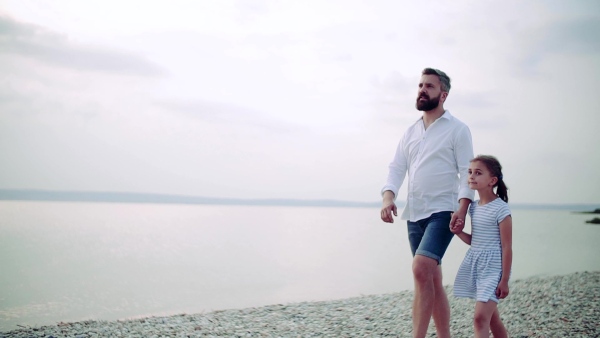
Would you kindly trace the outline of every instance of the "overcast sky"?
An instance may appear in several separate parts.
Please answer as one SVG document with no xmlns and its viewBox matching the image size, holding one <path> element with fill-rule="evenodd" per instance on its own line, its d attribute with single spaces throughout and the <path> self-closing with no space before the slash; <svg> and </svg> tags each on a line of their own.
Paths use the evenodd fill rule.
<svg viewBox="0 0 600 338">
<path fill-rule="evenodd" d="M 400 136 L 421 115 L 414 106 L 421 69 L 429 66 L 446 71 L 452 79 L 452 89 L 444 107 L 471 128 L 476 154 L 491 154 L 500 158 L 513 203 L 600 203 L 600 3 L 596 1 L 451 1 L 344 0 L 262 1 L 258 0 L 130 1 L 53 1 L 3 0 L 0 5 L 0 188 L 140 192 L 242 198 L 339 199 L 353 201 L 377 201 Z"/>
</svg>

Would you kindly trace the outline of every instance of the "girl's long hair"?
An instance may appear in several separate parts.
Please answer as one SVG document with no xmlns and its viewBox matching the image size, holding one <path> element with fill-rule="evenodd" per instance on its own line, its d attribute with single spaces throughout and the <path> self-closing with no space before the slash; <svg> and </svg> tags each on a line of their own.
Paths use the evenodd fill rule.
<svg viewBox="0 0 600 338">
<path fill-rule="evenodd" d="M 502 167 L 498 160 L 494 156 L 488 155 L 478 155 L 477 157 L 473 158 L 470 162 L 478 161 L 484 164 L 490 172 L 492 177 L 497 177 L 497 183 L 493 186 L 498 188 L 496 190 L 496 195 L 502 199 L 503 201 L 508 202 L 508 188 L 503 180 Z"/>
</svg>

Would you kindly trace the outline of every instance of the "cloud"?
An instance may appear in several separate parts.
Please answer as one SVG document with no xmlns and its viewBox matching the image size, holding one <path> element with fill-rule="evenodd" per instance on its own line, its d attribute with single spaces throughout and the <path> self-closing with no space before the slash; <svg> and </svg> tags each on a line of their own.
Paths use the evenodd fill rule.
<svg viewBox="0 0 600 338">
<path fill-rule="evenodd" d="M 250 108 L 220 102 L 200 101 L 187 101 L 164 100 L 154 102 L 154 104 L 164 110 L 179 112 L 211 123 L 224 124 L 230 126 L 234 125 L 238 126 L 253 127 L 264 132 L 277 133 L 288 133 L 304 129 L 294 124 L 279 121 L 262 113 Z"/>
<path fill-rule="evenodd" d="M 413 78 L 409 78 L 396 71 L 392 71 L 389 75 L 382 77 L 378 77 L 374 78 L 371 82 L 374 87 L 385 90 L 389 90 L 400 93 L 412 90 L 416 94 L 417 87 L 417 83 L 413 81 Z"/>
<path fill-rule="evenodd" d="M 417 77 L 409 78 L 397 71 L 393 71 L 383 76 L 373 76 L 370 81 L 372 94 L 370 102 L 370 106 L 376 119 L 382 121 L 386 125 L 397 122 L 397 119 L 403 119 L 406 123 L 416 120 L 414 105 L 414 101 L 417 91 Z"/>
<path fill-rule="evenodd" d="M 452 93 L 452 91 L 448 97 L 448 103 L 450 103 L 454 106 L 458 106 L 467 108 L 472 109 L 487 109 L 492 108 L 497 106 L 496 102 L 494 102 L 494 93 L 490 92 L 483 93 L 465 92 L 463 89 L 463 92 Z"/>
<path fill-rule="evenodd" d="M 0 16 L 0 54 L 9 54 L 29 57 L 42 62 L 66 68 L 88 71 L 96 71 L 137 75 L 144 76 L 159 76 L 164 74 L 164 70 L 155 64 L 135 54 L 111 49 L 81 45 L 70 41 L 67 37 L 39 26 L 19 22 L 5 16 Z"/>
<path fill-rule="evenodd" d="M 418 88 L 417 86 L 418 76 L 407 77 L 395 71 L 384 77 L 376 77 L 372 79 L 371 84 L 377 93 L 376 100 L 377 104 L 383 106 L 390 106 L 395 111 L 400 107 L 408 102 L 412 107 L 416 98 Z M 478 93 L 463 89 L 451 91 L 448 97 L 448 103 L 453 107 L 465 108 L 469 110 L 482 109 L 487 109 L 497 106 L 493 99 L 494 96 L 492 92 Z"/>
<path fill-rule="evenodd" d="M 596 17 L 579 17 L 577 18 L 565 19 L 544 24 L 534 29 L 520 32 L 515 32 L 516 36 L 524 36 L 520 43 L 520 56 L 518 59 L 519 68 L 529 74 L 536 67 L 546 58 L 551 55 L 592 55 L 600 53 L 600 40 L 597 33 L 600 29 L 600 18 Z"/>
<path fill-rule="evenodd" d="M 600 18 L 583 18 L 566 21 L 557 22 L 542 29 L 546 33 L 540 41 L 539 48 L 543 50 L 554 52 L 569 53 L 596 53 L 600 52 L 600 39 L 597 37 L 600 30 Z"/>
</svg>

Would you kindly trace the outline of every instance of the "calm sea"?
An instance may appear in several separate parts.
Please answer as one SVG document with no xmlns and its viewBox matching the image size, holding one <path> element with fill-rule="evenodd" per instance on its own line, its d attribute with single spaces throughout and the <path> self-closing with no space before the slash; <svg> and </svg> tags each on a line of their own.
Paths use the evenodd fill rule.
<svg viewBox="0 0 600 338">
<path fill-rule="evenodd" d="M 412 289 L 411 258 L 404 221 L 388 224 L 380 222 L 378 208 L 341 208 L 88 203 L 1 201 L 0 206 L 0 331 L 15 329 L 19 325 L 42 325 L 91 319 L 111 320 L 154 315 L 207 312 L 213 310 L 306 301 L 330 300 L 372 294 L 380 294 Z M 564 210 L 537 210 L 515 209 L 513 213 L 514 280 L 539 275 L 551 275 L 600 270 L 600 226 L 584 223 L 591 215 L 574 214 Z M 456 238 L 452 243 L 443 262 L 445 284 L 452 283 L 467 246 Z"/>
</svg>

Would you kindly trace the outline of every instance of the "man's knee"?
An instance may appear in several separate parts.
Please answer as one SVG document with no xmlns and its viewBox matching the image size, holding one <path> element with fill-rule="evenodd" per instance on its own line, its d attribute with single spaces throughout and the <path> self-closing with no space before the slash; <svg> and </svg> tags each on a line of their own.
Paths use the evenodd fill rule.
<svg viewBox="0 0 600 338">
<path fill-rule="evenodd" d="M 442 270 L 441 265 L 437 265 L 433 273 L 433 279 L 434 285 L 438 286 L 439 287 L 443 287 L 443 283 Z"/>
<path fill-rule="evenodd" d="M 416 255 L 413 260 L 412 268 L 414 277 L 417 282 L 433 282 L 438 266 L 436 260 L 425 256 L 420 255 Z"/>
</svg>

